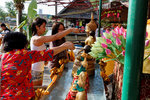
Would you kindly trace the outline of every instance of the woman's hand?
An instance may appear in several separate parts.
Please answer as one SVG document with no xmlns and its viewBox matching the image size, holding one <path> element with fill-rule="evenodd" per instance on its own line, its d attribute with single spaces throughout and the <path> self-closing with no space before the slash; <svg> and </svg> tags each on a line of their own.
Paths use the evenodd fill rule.
<svg viewBox="0 0 150 100">
<path fill-rule="evenodd" d="M 66 42 L 61 45 L 53 48 L 51 49 L 54 51 L 54 55 L 55 55 L 67 49 L 74 50 L 75 48 L 74 44 L 71 42 Z"/>
<path fill-rule="evenodd" d="M 80 33 L 80 30 L 77 28 L 71 28 L 71 32 L 76 33 Z"/>
<path fill-rule="evenodd" d="M 73 43 L 71 42 L 66 42 L 61 45 L 65 46 L 67 49 L 74 50 L 75 48 L 75 47 Z"/>
</svg>

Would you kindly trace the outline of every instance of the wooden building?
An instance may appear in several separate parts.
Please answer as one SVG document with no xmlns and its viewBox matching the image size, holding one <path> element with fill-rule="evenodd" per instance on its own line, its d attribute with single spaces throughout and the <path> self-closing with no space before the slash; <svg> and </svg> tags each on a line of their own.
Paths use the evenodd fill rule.
<svg viewBox="0 0 150 100">
<path fill-rule="evenodd" d="M 96 12 L 95 10 L 91 3 L 87 0 L 88 1 L 84 0 L 83 1 L 81 0 L 79 3 L 79 0 L 74 0 L 74 1 L 62 10 L 59 12 L 57 17 L 62 18 L 65 20 L 65 25 L 68 26 L 67 24 L 69 21 L 69 24 L 74 23 L 74 25 L 75 25 L 81 22 L 83 27 L 84 26 L 90 21 L 91 15 L 92 10 L 94 13 L 94 19 L 97 20 L 98 16 L 98 9 Z M 128 4 L 123 3 L 118 1 L 112 1 L 114 2 L 104 3 L 103 2 L 102 7 L 101 20 L 105 22 L 106 21 L 110 23 L 126 23 L 127 21 L 128 8 Z M 78 5 L 79 4 L 81 5 Z M 79 6 L 76 6 L 77 5 Z"/>
<path fill-rule="evenodd" d="M 80 0 L 82 1 L 78 0 L 73 0 L 69 5 L 60 11 L 57 15 L 58 18 L 63 18 L 64 20 L 65 27 L 66 26 L 68 26 L 72 24 L 75 26 L 80 26 L 78 27 L 84 26 L 85 28 L 86 23 L 89 23 L 91 18 L 91 12 L 95 11 L 94 10 L 94 9 L 90 2 L 88 1 L 90 0 Z M 94 12 L 94 19 L 98 19 L 96 18 L 98 17 L 96 12 Z"/>
</svg>

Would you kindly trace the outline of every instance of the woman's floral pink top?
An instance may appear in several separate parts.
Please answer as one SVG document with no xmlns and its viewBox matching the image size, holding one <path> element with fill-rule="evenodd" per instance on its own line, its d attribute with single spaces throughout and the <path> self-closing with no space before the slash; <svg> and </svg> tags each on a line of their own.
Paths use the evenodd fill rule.
<svg viewBox="0 0 150 100">
<path fill-rule="evenodd" d="M 51 61 L 53 58 L 53 52 L 52 50 L 36 51 L 30 51 L 22 49 L 23 50 L 14 50 L 10 52 L 5 53 L 3 58 L 2 61 L 1 83 L 1 100 L 27 100 L 32 97 L 34 96 L 34 91 L 32 82 L 31 77 L 31 64 L 36 62 L 43 61 Z"/>
</svg>

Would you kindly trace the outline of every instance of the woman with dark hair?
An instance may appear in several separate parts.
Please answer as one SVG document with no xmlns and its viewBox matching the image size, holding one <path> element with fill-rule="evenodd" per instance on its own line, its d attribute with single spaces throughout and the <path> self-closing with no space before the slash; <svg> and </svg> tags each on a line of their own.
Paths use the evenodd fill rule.
<svg viewBox="0 0 150 100">
<path fill-rule="evenodd" d="M 2 34 L 6 35 L 5 34 L 9 32 L 10 32 L 10 28 L 9 30 L 6 25 L 3 23 L 1 25 L 2 31 L 3 29 Z"/>
<path fill-rule="evenodd" d="M 43 61 L 50 61 L 52 60 L 54 55 L 58 54 L 58 53 L 67 49 L 74 49 L 74 47 L 73 43 L 69 42 L 66 42 L 61 45 L 50 50 L 36 51 L 37 50 L 31 51 L 25 49 L 25 48 L 27 45 L 27 39 L 25 35 L 19 32 L 10 32 L 12 33 L 7 33 L 4 37 L 2 44 L 2 48 L 4 53 L 3 56 L 0 57 L 2 62 L 1 74 L 0 89 L 0 94 L 1 100 L 28 100 L 35 96 L 33 85 L 31 77 L 31 64 L 36 62 Z"/>
<path fill-rule="evenodd" d="M 64 51 L 63 51 L 53 57 L 53 61 L 50 61 L 50 68 L 56 67 L 59 68 L 60 67 L 59 60 L 62 59 L 67 59 L 68 55 L 67 57 L 67 50 L 66 50 Z M 52 35 L 54 35 L 65 30 L 64 24 L 60 22 L 55 22 L 52 26 Z M 49 46 L 51 50 L 54 46 L 55 47 L 60 46 L 62 44 L 66 41 L 64 36 L 63 38 L 50 42 Z"/>
<path fill-rule="evenodd" d="M 31 39 L 30 44 L 31 50 L 35 50 L 39 51 L 47 49 L 46 48 L 46 47 L 44 43 L 46 43 L 57 40 L 57 39 L 61 39 L 63 37 L 72 32 L 77 33 L 79 33 L 79 30 L 76 28 L 70 28 L 61 32 L 60 32 L 57 34 L 46 36 L 41 36 L 45 33 L 46 27 L 46 20 L 38 17 L 39 18 L 36 18 L 32 25 L 32 33 L 33 35 Z M 32 70 L 33 84 L 36 86 L 41 86 L 42 84 L 43 79 L 44 67 L 44 61 L 40 62 L 39 62 L 32 64 Z"/>
</svg>

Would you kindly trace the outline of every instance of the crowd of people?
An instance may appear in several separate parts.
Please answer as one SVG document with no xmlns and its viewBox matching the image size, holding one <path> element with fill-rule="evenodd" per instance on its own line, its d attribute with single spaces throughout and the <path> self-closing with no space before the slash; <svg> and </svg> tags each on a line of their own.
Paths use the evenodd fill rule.
<svg viewBox="0 0 150 100">
<path fill-rule="evenodd" d="M 61 57 L 67 57 L 65 53 L 67 49 L 73 50 L 75 48 L 73 43 L 65 41 L 64 36 L 72 32 L 75 33 L 79 33 L 79 29 L 75 28 L 69 28 L 65 30 L 64 25 L 61 23 L 57 22 L 53 24 L 52 33 L 52 35 L 47 36 L 43 36 L 46 30 L 46 20 L 38 17 L 35 20 L 32 24 L 32 37 L 30 41 L 30 46 L 31 50 L 27 50 L 27 47 L 28 43 L 27 38 L 23 33 L 19 32 L 13 32 L 9 30 L 9 32 L 5 33 L 5 34 L 2 40 L 2 55 L 0 56 L 1 60 L 1 69 L 0 92 L 1 100 L 31 100 L 35 95 L 33 86 L 38 86 L 42 85 L 44 68 L 44 61 L 51 61 L 56 67 L 57 60 Z M 48 42 L 52 42 L 49 44 L 51 44 L 50 49 L 46 49 L 46 46 L 43 44 Z M 6 28 L 3 29 L 3 25 L 0 26 L 3 30 L 8 30 L 8 28 L 4 25 Z"/>
</svg>

